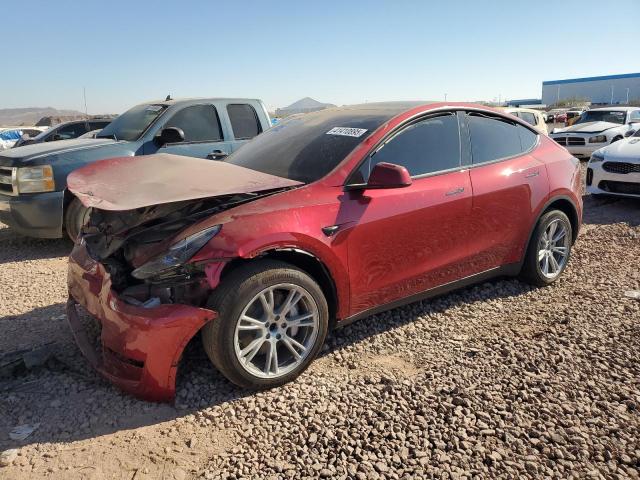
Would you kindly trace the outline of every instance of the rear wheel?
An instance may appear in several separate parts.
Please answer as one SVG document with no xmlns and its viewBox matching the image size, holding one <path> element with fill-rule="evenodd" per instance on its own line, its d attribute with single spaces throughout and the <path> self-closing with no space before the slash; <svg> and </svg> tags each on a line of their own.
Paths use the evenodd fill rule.
<svg viewBox="0 0 640 480">
<path fill-rule="evenodd" d="M 68 205 L 65 213 L 64 224 L 67 235 L 74 242 L 75 242 L 79 234 L 82 227 L 87 219 L 90 212 L 90 209 L 86 207 L 75 197 Z"/>
<path fill-rule="evenodd" d="M 265 260 L 248 265 L 231 273 L 213 293 L 208 303 L 209 307 L 218 312 L 219 317 L 205 326 L 202 335 L 204 348 L 215 367 L 233 383 L 245 388 L 268 388 L 284 384 L 300 375 L 317 355 L 325 339 L 328 327 L 328 308 L 326 300 L 320 287 L 308 274 L 285 262 Z"/>
<path fill-rule="evenodd" d="M 553 210 L 544 214 L 539 220 L 529 244 L 520 277 L 527 282 L 537 286 L 543 286 L 553 283 L 565 269 L 569 259 L 572 245 L 572 226 L 566 214 L 558 210 Z"/>
</svg>

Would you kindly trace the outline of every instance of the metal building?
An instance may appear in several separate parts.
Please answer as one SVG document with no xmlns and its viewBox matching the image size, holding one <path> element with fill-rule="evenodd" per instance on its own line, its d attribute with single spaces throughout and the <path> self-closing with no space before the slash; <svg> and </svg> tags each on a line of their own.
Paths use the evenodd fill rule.
<svg viewBox="0 0 640 480">
<path fill-rule="evenodd" d="M 555 104 L 559 101 L 570 99 L 583 99 L 595 104 L 626 104 L 632 101 L 640 101 L 640 73 L 633 73 L 595 77 L 590 77 L 562 80 L 544 81 L 542 85 L 542 103 L 550 106 Z"/>
</svg>

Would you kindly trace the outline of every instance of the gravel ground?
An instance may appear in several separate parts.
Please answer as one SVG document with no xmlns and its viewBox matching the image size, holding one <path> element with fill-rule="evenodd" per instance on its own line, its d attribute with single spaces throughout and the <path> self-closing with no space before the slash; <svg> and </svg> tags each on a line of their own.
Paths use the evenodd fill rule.
<svg viewBox="0 0 640 480">
<path fill-rule="evenodd" d="M 65 256 L 71 247 L 67 241 L 38 241 L 20 237 L 0 227 L 0 357 L 42 347 L 52 355 L 33 359 L 17 375 L 0 379 L 0 459 L 0 478 L 124 478 L 361 478 L 640 478 L 640 300 L 624 297 L 625 290 L 640 289 L 640 202 L 631 200 L 587 200 L 584 225 L 565 276 L 551 287 L 536 290 L 513 279 L 492 281 L 428 302 L 417 303 L 360 321 L 331 335 L 321 357 L 295 382 L 267 392 L 251 393 L 232 386 L 213 369 L 196 343 L 188 352 L 179 379 L 176 405 L 154 405 L 123 395 L 93 373 L 75 349 L 65 322 Z M 24 441 L 10 440 L 9 431 L 24 423 L 38 428 Z"/>
</svg>

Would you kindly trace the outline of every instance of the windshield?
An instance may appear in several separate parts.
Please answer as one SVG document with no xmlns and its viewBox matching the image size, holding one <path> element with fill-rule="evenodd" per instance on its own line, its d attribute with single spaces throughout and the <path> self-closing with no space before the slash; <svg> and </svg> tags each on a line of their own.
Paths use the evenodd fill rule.
<svg viewBox="0 0 640 480">
<path fill-rule="evenodd" d="M 612 123 L 621 124 L 625 124 L 626 112 L 624 111 L 617 111 L 613 110 L 609 111 L 603 110 L 593 110 L 584 112 L 578 120 L 573 125 L 593 122 L 597 122 L 602 121 Z"/>
<path fill-rule="evenodd" d="M 331 171 L 359 144 L 381 125 L 404 109 L 353 107 L 327 110 L 289 117 L 244 145 L 226 159 L 227 162 L 262 172 L 307 183 L 315 181 L 323 177 Z"/>
<path fill-rule="evenodd" d="M 97 138 L 112 138 L 116 140 L 133 141 L 137 140 L 158 117 L 166 110 L 167 106 L 165 105 L 146 104 L 136 106 L 130 109 L 115 119 L 101 131 Z"/>
</svg>

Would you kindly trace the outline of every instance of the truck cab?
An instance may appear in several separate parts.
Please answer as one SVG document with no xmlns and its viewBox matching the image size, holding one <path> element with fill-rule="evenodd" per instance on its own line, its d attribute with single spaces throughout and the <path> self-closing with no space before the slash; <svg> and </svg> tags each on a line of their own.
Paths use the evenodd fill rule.
<svg viewBox="0 0 640 480">
<path fill-rule="evenodd" d="M 214 161 L 223 159 L 249 140 L 270 127 L 270 120 L 263 102 L 257 99 L 221 98 L 168 100 L 148 102 L 133 107 L 116 118 L 94 138 L 66 140 L 29 145 L 0 152 L 0 220 L 22 235 L 44 238 L 60 238 L 65 230 L 71 238 L 75 237 L 82 213 L 73 202 L 73 196 L 66 191 L 66 178 L 70 172 L 95 161 L 107 158 L 165 153 L 209 159 Z"/>
</svg>

